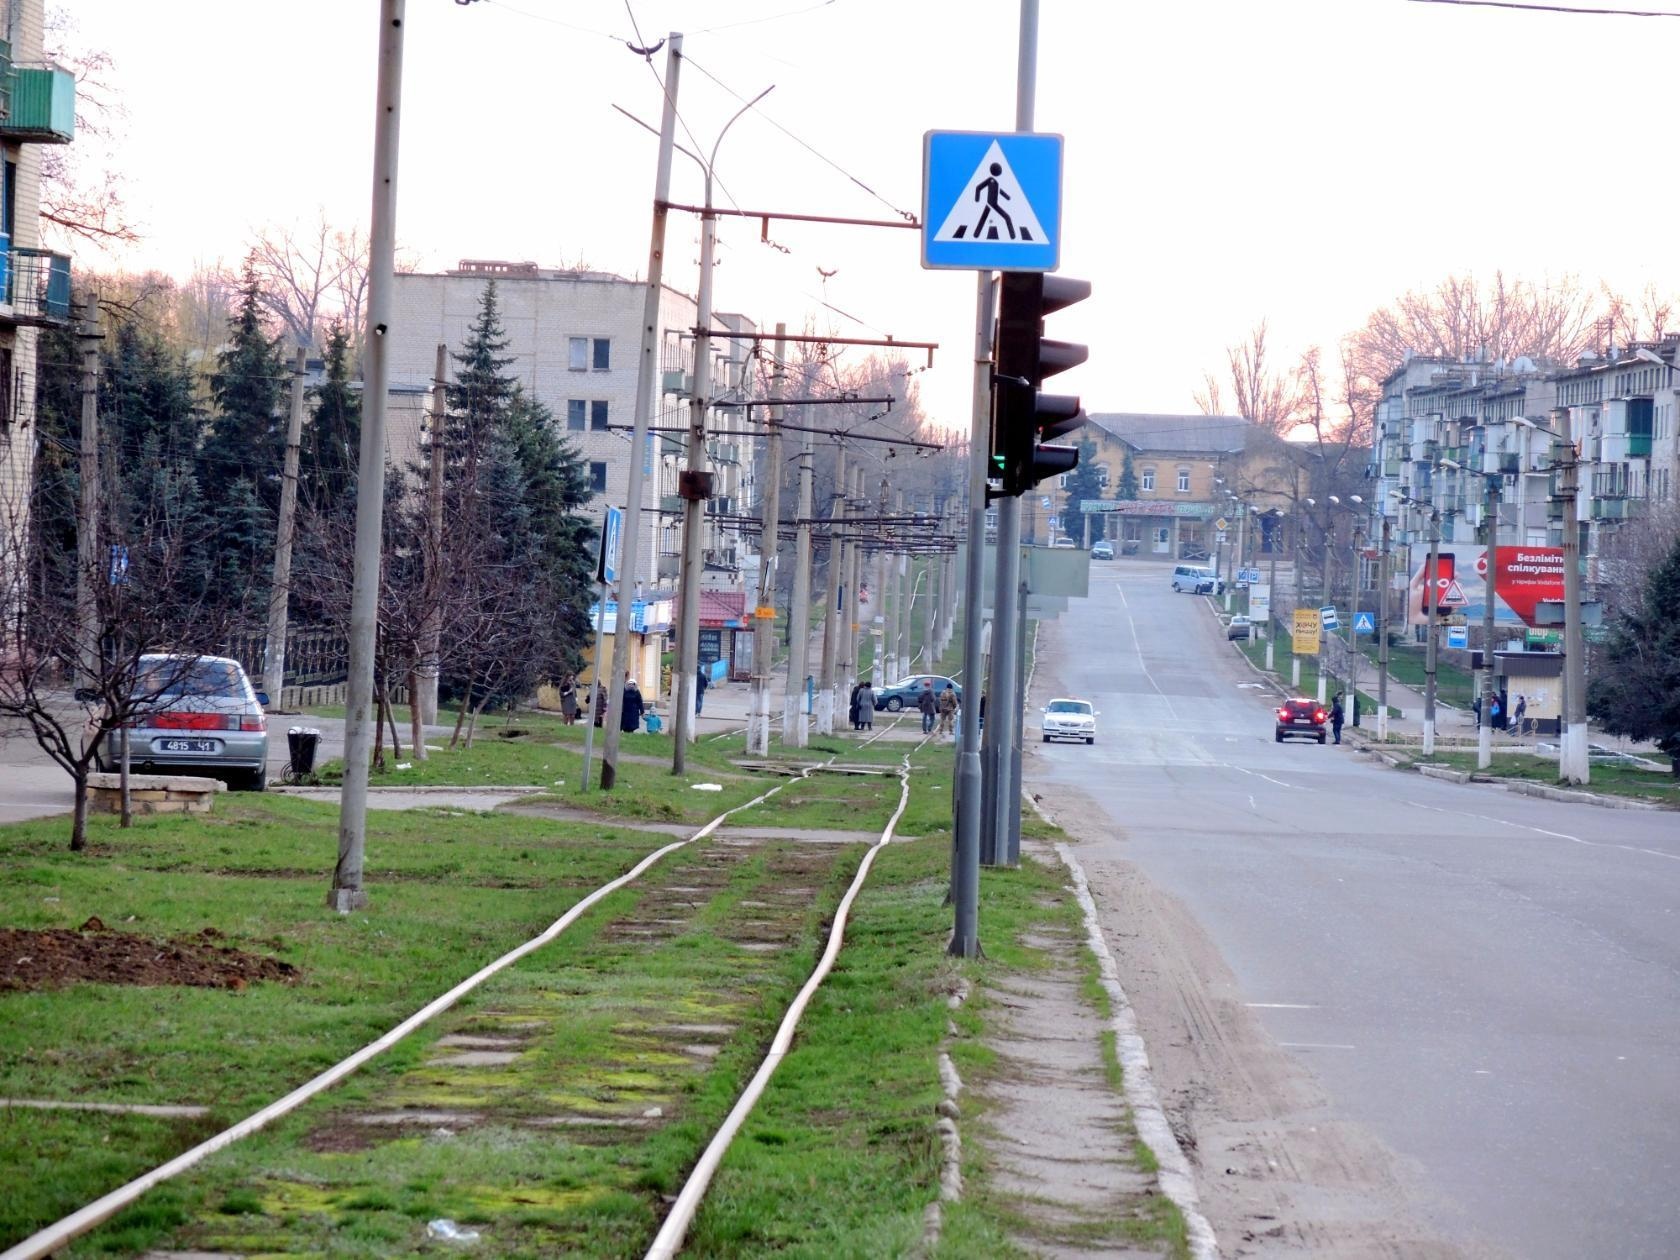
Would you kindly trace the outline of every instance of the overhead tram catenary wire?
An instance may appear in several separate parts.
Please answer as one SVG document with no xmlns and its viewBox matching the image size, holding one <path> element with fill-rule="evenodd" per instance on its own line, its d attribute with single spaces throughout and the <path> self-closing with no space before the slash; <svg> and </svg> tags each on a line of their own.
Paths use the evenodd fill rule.
<svg viewBox="0 0 1680 1260">
<path fill-rule="evenodd" d="M 1524 2 L 1524 0 L 1407 0 L 1412 3 L 1477 7 L 1551 13 L 1563 15 L 1618 16 L 1646 18 L 1680 18 L 1680 11 L 1668 10 L 1642 10 Z"/>
<path fill-rule="evenodd" d="M 838 0 L 818 0 L 818 2 L 799 8 L 721 24 L 692 32 L 697 35 L 706 34 L 787 19 L 815 11 L 835 4 Z"/>
</svg>

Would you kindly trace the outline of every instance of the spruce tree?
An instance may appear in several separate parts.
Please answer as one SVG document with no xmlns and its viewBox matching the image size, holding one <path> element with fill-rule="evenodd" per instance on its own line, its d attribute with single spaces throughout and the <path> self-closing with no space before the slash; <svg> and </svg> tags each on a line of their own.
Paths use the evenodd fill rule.
<svg viewBox="0 0 1680 1260">
<path fill-rule="evenodd" d="M 1127 449 L 1124 453 L 1121 471 L 1115 489 L 1115 499 L 1119 501 L 1136 500 L 1139 494 L 1139 486 L 1131 451 Z"/>
<path fill-rule="evenodd" d="M 239 306 L 229 320 L 228 342 L 219 352 L 210 383 L 215 410 L 213 425 L 201 452 L 202 480 L 209 490 L 243 477 L 264 490 L 264 501 L 277 501 L 284 434 L 282 404 L 287 375 L 277 340 L 268 335 L 262 313 L 260 284 L 251 258 L 246 258 Z"/>
<path fill-rule="evenodd" d="M 1094 528 L 1091 539 L 1085 539 L 1084 528 L 1086 515 L 1081 505 L 1084 500 L 1098 500 L 1103 496 L 1099 472 L 1094 460 L 1096 446 L 1088 440 L 1081 443 L 1079 449 L 1079 462 L 1067 478 L 1063 523 L 1063 532 L 1083 545 L 1102 536 L 1103 518 L 1099 514 L 1092 523 Z"/>
<path fill-rule="evenodd" d="M 311 391 L 311 405 L 300 454 L 300 492 L 312 509 L 324 516 L 335 516 L 352 508 L 358 465 L 361 422 L 361 394 L 351 389 L 351 356 L 348 331 L 340 320 L 329 327 L 324 354 L 324 380 Z"/>
<path fill-rule="evenodd" d="M 1588 688 L 1588 709 L 1608 732 L 1638 740 L 1652 740 L 1671 761 L 1672 774 L 1680 778 L 1680 540 L 1678 536 L 1666 557 L 1649 571 L 1640 605 L 1617 616 Z"/>
</svg>

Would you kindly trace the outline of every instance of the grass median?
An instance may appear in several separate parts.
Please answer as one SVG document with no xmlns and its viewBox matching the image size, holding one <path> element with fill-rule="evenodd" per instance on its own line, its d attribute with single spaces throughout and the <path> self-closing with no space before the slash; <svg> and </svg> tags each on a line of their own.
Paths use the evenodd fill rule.
<svg viewBox="0 0 1680 1260">
<path fill-rule="evenodd" d="M 1489 769 L 1477 769 L 1477 755 L 1474 751 L 1456 752 L 1439 751 L 1428 757 L 1414 756 L 1401 763 L 1404 768 L 1430 765 L 1477 773 L 1497 779 L 1517 779 L 1566 788 L 1576 786 L 1560 782 L 1557 759 L 1525 753 L 1506 753 L 1495 750 Z M 1667 770 L 1651 770 L 1628 764 L 1594 762 L 1590 768 L 1590 783 L 1580 790 L 1647 801 L 1680 808 L 1680 779 Z"/>
</svg>

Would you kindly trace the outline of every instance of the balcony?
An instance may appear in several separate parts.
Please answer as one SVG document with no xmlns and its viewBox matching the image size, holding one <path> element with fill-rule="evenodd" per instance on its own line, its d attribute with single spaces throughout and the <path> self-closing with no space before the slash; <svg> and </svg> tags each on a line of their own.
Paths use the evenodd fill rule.
<svg viewBox="0 0 1680 1260">
<path fill-rule="evenodd" d="M 1628 458 L 1650 458 L 1652 449 L 1652 434 L 1646 433 L 1631 433 L 1626 437 L 1627 449 Z"/>
<path fill-rule="evenodd" d="M 0 321 L 20 325 L 43 326 L 67 324 L 71 318 L 70 256 L 38 249 L 19 247 L 8 250 L 0 249 L 0 289 L 10 310 L 9 322 L 0 310 Z"/>
<path fill-rule="evenodd" d="M 1621 498 L 1594 498 L 1589 504 L 1589 513 L 1592 520 L 1626 520 L 1640 515 L 1646 506 L 1646 501 L 1641 499 Z"/>
<path fill-rule="evenodd" d="M 70 143 L 74 138 L 75 106 L 76 100 L 74 75 L 54 64 L 12 66 L 6 80 L 9 103 L 4 121 L 0 121 L 0 137 L 16 141 L 43 143 Z"/>
</svg>

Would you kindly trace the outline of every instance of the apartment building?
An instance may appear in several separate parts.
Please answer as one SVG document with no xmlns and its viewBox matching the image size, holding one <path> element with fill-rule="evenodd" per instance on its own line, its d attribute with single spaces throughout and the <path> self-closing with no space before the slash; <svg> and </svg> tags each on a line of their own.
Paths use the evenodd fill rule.
<svg viewBox="0 0 1680 1260">
<path fill-rule="evenodd" d="M 43 45 L 43 0 L 0 0 L 0 177 L 0 537 L 22 536 L 33 479 L 38 328 L 70 321 L 70 256 L 42 248 L 40 216 L 41 145 L 70 143 L 74 137 L 76 94 L 73 74 L 45 60 Z"/>
<path fill-rule="evenodd" d="M 621 505 L 626 500 L 646 283 L 601 271 L 545 269 L 532 262 L 466 260 L 447 272 L 398 274 L 394 282 L 390 380 L 391 458 L 397 465 L 418 460 L 439 343 L 458 350 L 477 315 L 486 284 L 494 280 L 512 371 L 531 395 L 546 405 L 586 462 L 596 496 L 588 510 L 597 520 L 608 504 Z M 645 483 L 638 569 L 645 595 L 676 579 L 682 539 L 682 503 L 677 494 L 693 388 L 696 302 L 686 294 L 664 289 L 659 314 L 660 367 L 650 440 L 644 460 Z M 703 546 L 709 585 L 738 586 L 741 555 L 733 517 L 755 501 L 753 438 L 744 404 L 751 392 L 757 326 L 741 315 L 716 314 L 709 343 L 713 361 L 707 452 L 713 485 Z"/>
</svg>

